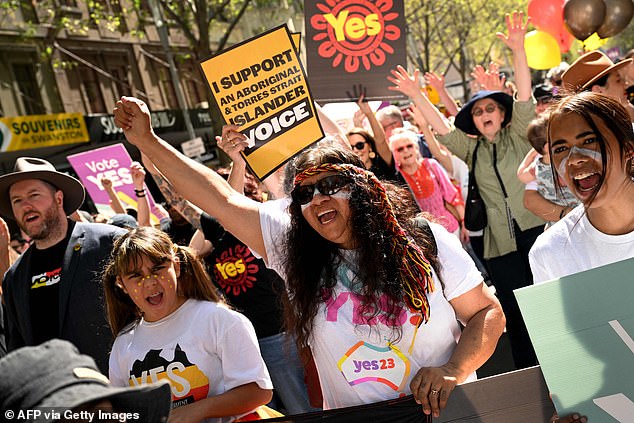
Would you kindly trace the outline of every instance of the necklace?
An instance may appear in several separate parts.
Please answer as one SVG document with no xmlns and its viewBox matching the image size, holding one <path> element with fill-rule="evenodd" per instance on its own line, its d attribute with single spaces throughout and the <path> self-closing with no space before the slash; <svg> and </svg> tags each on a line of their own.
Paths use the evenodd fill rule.
<svg viewBox="0 0 634 423">
<path fill-rule="evenodd" d="M 421 199 L 429 197 L 434 192 L 434 182 L 433 177 L 429 171 L 424 160 L 423 160 L 413 174 L 410 174 L 405 171 L 402 172 L 408 185 L 412 190 L 416 198 Z"/>
</svg>

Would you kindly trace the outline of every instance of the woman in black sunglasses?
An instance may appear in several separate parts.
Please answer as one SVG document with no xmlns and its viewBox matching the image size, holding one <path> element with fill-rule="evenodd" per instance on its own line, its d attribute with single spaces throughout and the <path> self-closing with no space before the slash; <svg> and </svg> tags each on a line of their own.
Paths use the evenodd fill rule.
<svg viewBox="0 0 634 423">
<path fill-rule="evenodd" d="M 397 177 L 393 157 L 387 142 L 383 128 L 376 118 L 370 106 L 364 99 L 362 95 L 357 103 L 360 109 L 355 113 L 353 120 L 356 127 L 353 128 L 346 134 L 352 151 L 357 154 L 363 163 L 364 167 L 372 172 L 381 180 L 397 181 Z M 362 127 L 362 122 L 364 117 L 368 120 L 374 136 Z"/>
<path fill-rule="evenodd" d="M 223 226 L 257 253 L 286 280 L 289 299 L 285 306 L 286 327 L 296 334 L 300 346 L 310 346 L 318 371 L 326 409 L 372 403 L 413 393 L 427 415 L 438 415 L 457 384 L 475 379 L 475 370 L 490 357 L 503 330 L 505 319 L 498 301 L 482 281 L 482 277 L 458 240 L 437 224 L 422 225 L 416 219 L 416 209 L 407 193 L 377 179 L 350 150 L 331 146 L 321 146 L 302 152 L 293 163 L 296 174 L 290 202 L 282 200 L 258 203 L 238 194 L 214 171 L 180 153 L 152 132 L 148 109 L 142 101 L 123 97 L 115 109 L 115 120 L 130 141 L 149 157 L 182 195 L 216 218 Z M 233 129 L 224 127 L 222 136 L 228 143 L 246 143 L 246 137 Z M 464 325 L 462 334 L 458 320 Z"/>
</svg>

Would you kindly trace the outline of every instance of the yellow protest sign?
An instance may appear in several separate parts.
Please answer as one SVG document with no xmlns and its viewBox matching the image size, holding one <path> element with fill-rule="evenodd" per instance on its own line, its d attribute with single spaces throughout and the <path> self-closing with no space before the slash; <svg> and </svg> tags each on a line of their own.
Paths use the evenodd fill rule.
<svg viewBox="0 0 634 423">
<path fill-rule="evenodd" d="M 306 77 L 288 29 L 284 25 L 232 47 L 201 63 L 204 72 L 225 122 L 240 126 L 240 131 L 248 137 L 249 147 L 242 154 L 250 168 L 258 178 L 263 179 L 303 149 L 324 136 L 307 83 Z"/>
<path fill-rule="evenodd" d="M 16 117 L 6 117 L 0 118 L 0 152 L 21 150 L 62 145 L 86 142 L 90 140 L 82 113 L 63 113 L 61 114 L 39 115 L 32 115 Z"/>
<path fill-rule="evenodd" d="M 291 35 L 295 49 L 295 51 L 299 54 L 301 50 L 301 33 L 291 33 Z"/>
</svg>

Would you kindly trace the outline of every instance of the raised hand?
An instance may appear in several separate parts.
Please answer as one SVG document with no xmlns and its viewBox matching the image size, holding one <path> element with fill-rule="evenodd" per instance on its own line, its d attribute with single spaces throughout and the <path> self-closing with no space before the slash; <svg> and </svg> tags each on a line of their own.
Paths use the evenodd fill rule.
<svg viewBox="0 0 634 423">
<path fill-rule="evenodd" d="M 411 103 L 407 110 L 410 113 L 414 120 L 417 125 L 422 129 L 424 125 L 428 126 L 429 125 L 420 109 L 413 103 Z"/>
<path fill-rule="evenodd" d="M 100 181 L 100 182 L 102 186 L 105 190 L 108 190 L 112 188 L 112 182 L 109 178 L 105 177 L 102 177 Z"/>
<path fill-rule="evenodd" d="M 133 182 L 135 189 L 142 189 L 144 183 L 146 172 L 143 166 L 139 162 L 133 161 L 130 166 L 130 172 Z"/>
<path fill-rule="evenodd" d="M 138 140 L 142 139 L 153 134 L 153 130 L 151 124 L 150 112 L 145 102 L 139 99 L 132 97 L 123 97 L 117 102 L 113 110 L 114 116 L 114 121 L 117 126 L 123 129 L 124 134 L 130 143 L 136 144 Z"/>
<path fill-rule="evenodd" d="M 239 131 L 240 127 L 236 125 L 224 125 L 222 129 L 222 136 L 216 136 L 217 146 L 231 158 L 234 163 L 241 163 L 245 161 L 240 154 L 244 149 L 248 147 L 248 138 Z"/>
<path fill-rule="evenodd" d="M 501 91 L 504 89 L 504 85 L 506 78 L 500 78 L 498 67 L 493 63 L 491 63 L 488 70 L 486 70 L 480 65 L 476 65 L 472 71 L 471 75 L 478 83 L 482 88 L 486 90 Z"/>
<path fill-rule="evenodd" d="M 524 23 L 524 16 L 523 12 L 514 11 L 511 15 L 507 14 L 505 18 L 506 20 L 507 30 L 508 34 L 496 33 L 496 36 L 504 42 L 512 51 L 524 50 L 524 40 L 530 18 L 527 18 Z"/>
<path fill-rule="evenodd" d="M 432 71 L 433 72 L 425 72 L 424 76 L 426 84 L 431 86 L 435 90 L 439 93 L 445 89 L 445 78 L 443 74 L 439 75 Z"/>
<path fill-rule="evenodd" d="M 373 112 L 368 102 L 365 101 L 365 95 L 363 94 L 362 93 L 357 102 L 357 104 L 361 112 L 366 116 L 373 114 Z"/>
<path fill-rule="evenodd" d="M 409 75 L 406 69 L 399 64 L 396 69 L 391 70 L 391 75 L 386 78 L 394 85 L 388 88 L 389 90 L 398 91 L 413 99 L 418 95 L 422 95 L 418 81 L 419 79 L 419 70 L 416 70 L 412 76 Z"/>
<path fill-rule="evenodd" d="M 363 110 L 359 109 L 357 110 L 356 110 L 353 116 L 353 123 L 354 127 L 361 128 L 363 128 L 363 120 L 364 120 L 366 116 Z"/>
</svg>

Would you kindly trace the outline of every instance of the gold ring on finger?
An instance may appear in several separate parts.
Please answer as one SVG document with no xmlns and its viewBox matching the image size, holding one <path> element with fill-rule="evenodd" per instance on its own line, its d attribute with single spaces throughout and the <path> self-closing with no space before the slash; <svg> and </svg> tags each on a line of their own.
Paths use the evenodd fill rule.
<svg viewBox="0 0 634 423">
<path fill-rule="evenodd" d="M 433 389 L 430 391 L 430 395 L 438 395 L 439 391 L 435 389 Z"/>
</svg>

